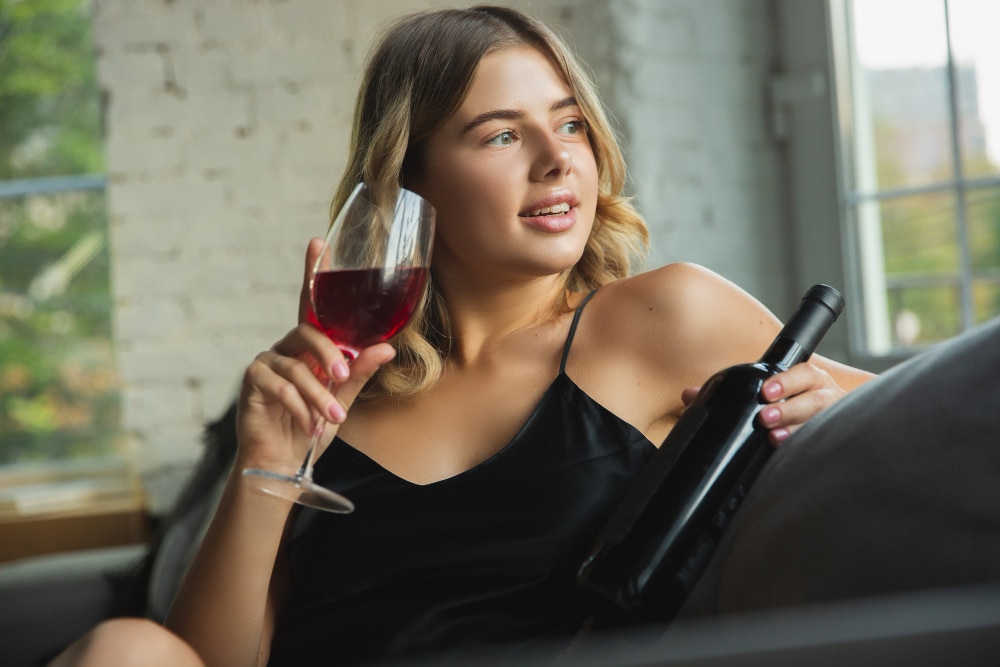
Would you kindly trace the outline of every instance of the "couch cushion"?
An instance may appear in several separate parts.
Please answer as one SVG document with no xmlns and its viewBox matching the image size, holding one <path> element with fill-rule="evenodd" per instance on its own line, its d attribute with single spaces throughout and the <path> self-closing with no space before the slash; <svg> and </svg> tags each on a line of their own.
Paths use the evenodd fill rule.
<svg viewBox="0 0 1000 667">
<path fill-rule="evenodd" d="M 33 557 L 5 564 L 0 570 L 0 637 L 0 663 L 14 666 L 19 665 L 40 664 L 102 620 L 114 609 L 117 592 L 116 586 L 125 572 L 142 557 L 146 549 L 145 545 L 129 545 Z"/>
</svg>

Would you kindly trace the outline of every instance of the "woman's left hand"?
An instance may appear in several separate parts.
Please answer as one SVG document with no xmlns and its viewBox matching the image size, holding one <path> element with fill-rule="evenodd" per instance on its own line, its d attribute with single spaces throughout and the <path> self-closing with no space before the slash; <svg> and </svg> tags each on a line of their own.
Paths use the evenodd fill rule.
<svg viewBox="0 0 1000 667">
<path fill-rule="evenodd" d="M 768 429 L 768 439 L 774 445 L 779 445 L 811 418 L 846 395 L 847 391 L 837 384 L 828 372 L 810 363 L 800 363 L 785 371 L 774 375 L 765 382 L 760 393 L 767 404 L 758 414 L 758 421 Z M 697 394 L 698 388 L 687 388 L 682 395 L 683 403 L 688 406 Z"/>
<path fill-rule="evenodd" d="M 775 375 L 765 382 L 761 391 L 762 398 L 769 404 L 758 413 L 758 421 L 769 430 L 769 439 L 774 446 L 782 443 L 796 430 L 814 416 L 839 400 L 847 393 L 826 371 L 810 363 L 800 363 L 785 371 Z"/>
</svg>

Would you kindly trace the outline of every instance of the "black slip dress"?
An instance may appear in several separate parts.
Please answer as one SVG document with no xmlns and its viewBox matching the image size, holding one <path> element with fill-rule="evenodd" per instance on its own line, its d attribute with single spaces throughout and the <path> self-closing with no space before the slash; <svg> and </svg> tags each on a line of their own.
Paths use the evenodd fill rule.
<svg viewBox="0 0 1000 667">
<path fill-rule="evenodd" d="M 456 656 L 511 655 L 569 641 L 587 615 L 574 584 L 580 561 L 630 483 L 657 449 L 642 433 L 588 397 L 564 371 L 578 323 L 591 294 L 577 307 L 565 345 L 559 371 L 527 422 L 502 450 L 469 470 L 431 484 L 418 485 L 399 478 L 338 437 L 315 466 L 315 479 L 355 501 L 354 514 L 338 515 L 304 509 L 298 517 L 289 544 L 291 587 L 289 603 L 280 613 L 271 652 L 270 667 L 297 667 L 383 663 L 424 655 Z"/>
</svg>

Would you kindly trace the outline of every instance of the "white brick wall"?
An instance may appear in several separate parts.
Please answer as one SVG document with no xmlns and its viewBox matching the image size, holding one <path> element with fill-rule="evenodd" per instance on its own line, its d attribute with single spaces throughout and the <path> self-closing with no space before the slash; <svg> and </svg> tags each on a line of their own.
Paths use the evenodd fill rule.
<svg viewBox="0 0 1000 667">
<path fill-rule="evenodd" d="M 325 0 L 96 0 L 95 34 L 100 82 L 107 95 L 107 157 L 119 369 L 124 381 L 124 423 L 155 512 L 163 510 L 176 494 L 179 482 L 199 453 L 203 422 L 220 414 L 234 392 L 245 365 L 293 324 L 305 242 L 325 228 L 329 197 L 343 163 L 358 72 L 373 33 L 391 17 L 440 2 Z M 770 21 L 765 0 L 540 0 L 508 3 L 528 9 L 561 28 L 594 71 L 621 126 L 636 194 L 654 232 L 653 264 L 676 259 L 693 259 L 725 273 L 768 302 L 781 301 L 781 274 L 770 251 L 780 245 L 776 151 L 765 133 L 763 89 L 771 58 Z"/>
<path fill-rule="evenodd" d="M 622 122 L 637 202 L 646 215 L 656 242 L 650 264 L 679 260 L 697 261 L 731 278 L 783 315 L 786 308 L 782 259 L 787 249 L 783 241 L 779 153 L 767 132 L 765 89 L 775 56 L 771 47 L 773 27 L 765 0 L 627 0 L 614 5 L 621 76 L 611 82 L 618 118 Z"/>
</svg>

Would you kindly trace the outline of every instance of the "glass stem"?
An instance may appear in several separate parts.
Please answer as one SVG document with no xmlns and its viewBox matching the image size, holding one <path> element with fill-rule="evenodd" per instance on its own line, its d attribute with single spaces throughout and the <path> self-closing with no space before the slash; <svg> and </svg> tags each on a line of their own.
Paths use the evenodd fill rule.
<svg viewBox="0 0 1000 667">
<path fill-rule="evenodd" d="M 304 461 L 296 473 L 297 480 L 311 480 L 312 478 L 315 455 L 321 435 L 325 429 L 326 421 L 321 415 L 316 421 L 308 447 Z M 332 391 L 334 383 L 331 378 L 327 383 L 327 390 Z"/>
</svg>

